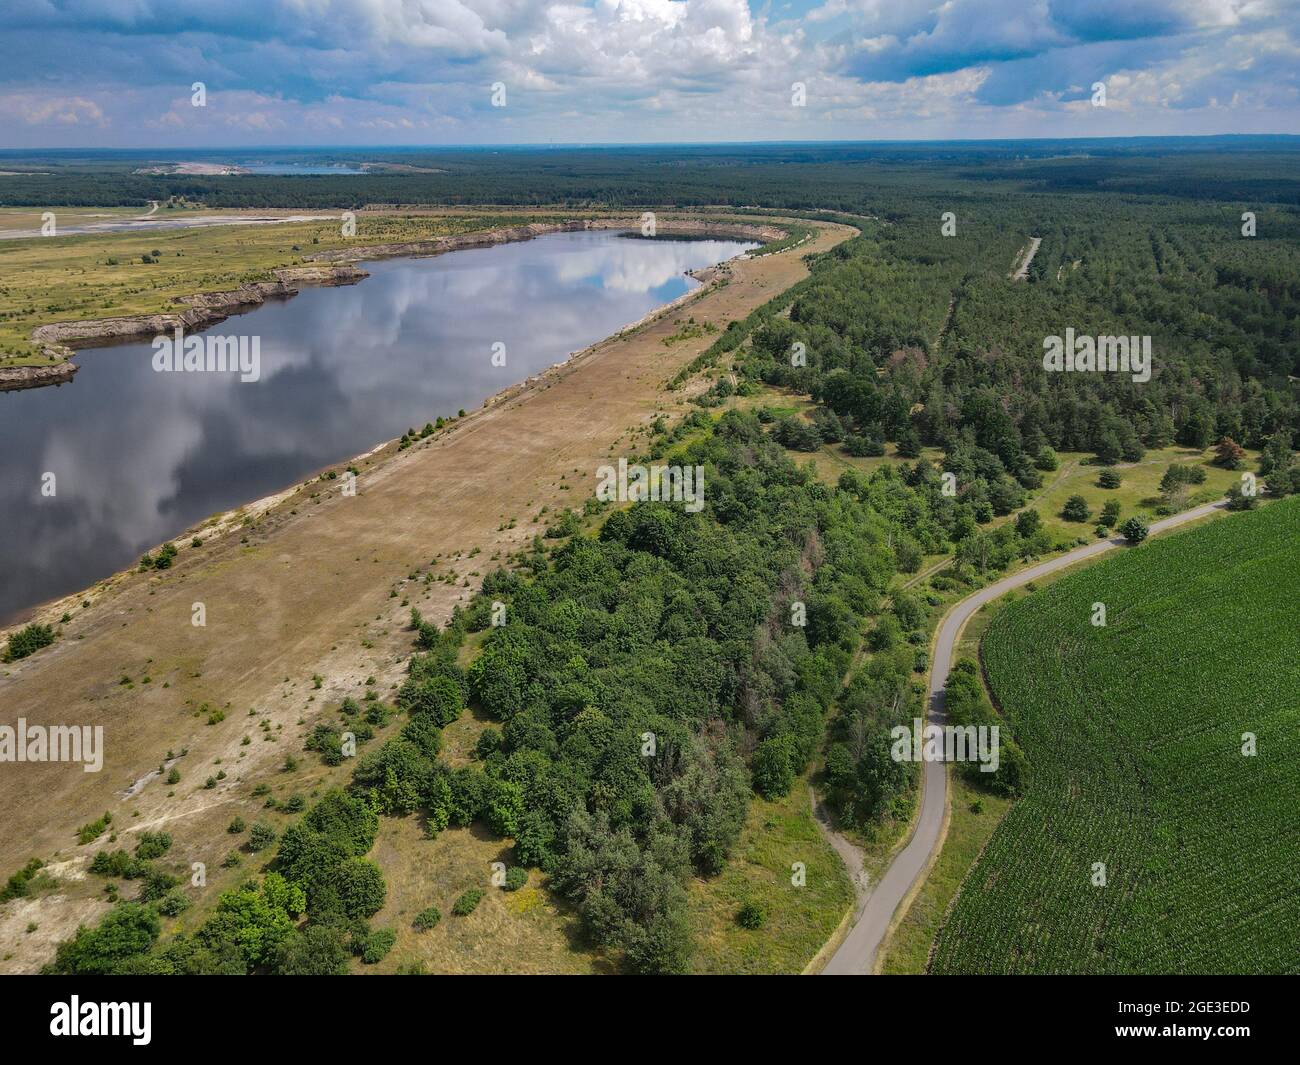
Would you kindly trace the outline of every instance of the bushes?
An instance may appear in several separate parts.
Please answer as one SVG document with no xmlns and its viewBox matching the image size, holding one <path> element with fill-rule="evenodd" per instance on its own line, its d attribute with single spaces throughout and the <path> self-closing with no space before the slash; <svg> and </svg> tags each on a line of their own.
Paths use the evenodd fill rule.
<svg viewBox="0 0 1300 1065">
<path fill-rule="evenodd" d="M 178 553 L 177 548 L 169 541 L 161 546 L 156 556 L 147 553 L 140 559 L 140 569 L 145 570 L 152 569 L 161 570 L 169 569 Z"/>
<path fill-rule="evenodd" d="M 382 908 L 386 895 L 386 885 L 381 871 L 375 863 L 362 857 L 352 857 L 343 861 L 333 873 L 332 885 L 339 901 L 341 912 L 350 918 L 369 917 Z"/>
<path fill-rule="evenodd" d="M 6 902 L 14 898 L 26 897 L 30 892 L 33 881 L 45 864 L 39 859 L 34 857 L 21 870 L 10 876 L 3 890 L 0 890 L 0 903 Z"/>
<path fill-rule="evenodd" d="M 1204 483 L 1207 475 L 1204 469 L 1198 466 L 1191 466 L 1174 463 L 1168 467 L 1159 485 L 1161 492 L 1167 492 L 1179 486 L 1192 486 Z"/>
<path fill-rule="evenodd" d="M 1149 534 L 1149 526 L 1137 516 L 1131 516 L 1120 527 L 1120 531 L 1130 543 L 1137 544 L 1146 539 Z"/>
<path fill-rule="evenodd" d="M 856 435 L 847 435 L 843 444 L 845 452 L 852 457 L 879 457 L 886 454 L 886 448 L 884 442 L 880 440 Z"/>
<path fill-rule="evenodd" d="M 178 878 L 163 871 L 150 868 L 143 873 L 142 884 L 138 897 L 138 901 L 147 902 L 154 902 L 162 899 L 174 888 L 178 886 L 180 882 Z"/>
<path fill-rule="evenodd" d="M 511 892 L 519 890 L 527 884 L 529 878 L 528 869 L 518 866 L 511 866 L 506 873 L 505 880 L 502 886 L 505 891 Z"/>
<path fill-rule="evenodd" d="M 480 759 L 485 759 L 502 748 L 502 737 L 499 730 L 489 727 L 480 732 L 475 748 L 475 756 Z"/>
<path fill-rule="evenodd" d="M 9 638 L 3 660 L 6 664 L 26 657 L 40 649 L 53 643 L 55 638 L 54 630 L 51 626 L 33 623 L 12 634 Z"/>
<path fill-rule="evenodd" d="M 285 943 L 293 933 L 296 920 L 305 908 L 305 895 L 301 888 L 289 883 L 277 873 L 268 873 L 260 886 L 251 881 L 237 889 L 221 894 L 214 913 L 195 935 L 196 940 L 213 950 L 234 945 L 247 970 L 270 964 L 281 956 Z"/>
<path fill-rule="evenodd" d="M 100 818 L 81 827 L 77 833 L 78 842 L 83 845 L 93 842 L 106 831 L 112 820 L 111 813 L 105 812 Z"/>
<path fill-rule="evenodd" d="M 514 837 L 524 810 L 524 796 L 522 788 L 513 782 L 497 779 L 489 779 L 486 798 L 486 806 L 483 812 L 484 820 L 492 831 L 499 836 Z"/>
<path fill-rule="evenodd" d="M 386 814 L 399 816 L 413 812 L 425 803 L 437 771 L 434 761 L 420 747 L 404 736 L 387 742 L 378 750 L 364 756 L 358 763 L 353 775 L 353 785 L 373 807 Z"/>
<path fill-rule="evenodd" d="M 785 448 L 806 452 L 815 452 L 822 446 L 823 438 L 817 427 L 799 419 L 787 417 L 778 420 L 772 427 L 771 436 Z"/>
<path fill-rule="evenodd" d="M 464 696 L 460 687 L 452 677 L 444 675 L 419 679 L 408 679 L 399 690 L 397 701 L 399 708 L 408 711 L 412 716 L 427 715 L 440 727 L 448 725 L 459 717 L 464 707 Z"/>
<path fill-rule="evenodd" d="M 155 833 L 145 832 L 141 834 L 140 839 L 135 849 L 135 856 L 142 861 L 148 861 L 160 857 L 168 851 L 173 843 L 170 835 L 164 832 Z"/>
<path fill-rule="evenodd" d="M 396 932 L 391 929 L 379 929 L 370 932 L 364 939 L 361 955 L 364 964 L 377 964 L 388 954 L 396 940 Z"/>
<path fill-rule="evenodd" d="M 468 916 L 477 907 L 483 896 L 484 892 L 480 889 L 468 889 L 458 897 L 452 908 L 452 913 L 457 916 Z"/>
<path fill-rule="evenodd" d="M 1241 484 L 1233 483 L 1226 492 L 1227 508 L 1232 511 L 1242 511 L 1254 509 L 1258 504 L 1258 496 L 1254 494 L 1247 494 L 1243 489 Z"/>
<path fill-rule="evenodd" d="M 985 772 L 980 763 L 972 760 L 963 763 L 963 770 L 970 781 L 1004 795 L 1020 794 L 1024 790 L 1028 766 L 1023 752 L 1012 736 L 1008 723 L 999 717 L 986 696 L 978 665 L 973 659 L 961 658 L 954 664 L 948 678 L 945 693 L 945 711 L 950 722 L 956 726 L 998 727 L 998 768 L 992 772 Z"/>
<path fill-rule="evenodd" d="M 298 823 L 285 829 L 276 858 L 276 867 L 290 882 L 300 885 L 306 891 L 311 913 L 340 912 L 342 904 L 335 878 L 336 872 L 344 861 L 364 854 L 371 848 L 378 830 L 378 817 L 358 798 L 335 791 L 326 794 Z"/>
<path fill-rule="evenodd" d="M 257 853 L 269 847 L 275 842 L 277 835 L 271 825 L 263 821 L 259 821 L 252 826 L 246 843 L 246 847 L 250 853 Z"/>
<path fill-rule="evenodd" d="M 740 908 L 736 916 L 737 923 L 742 927 L 749 930 L 756 930 L 762 927 L 765 922 L 765 915 L 761 907 L 753 902 L 746 902 Z"/>
<path fill-rule="evenodd" d="M 170 917 L 177 917 L 192 905 L 191 900 L 182 888 L 174 887 L 165 894 L 157 903 L 157 908 L 160 914 Z"/>
<path fill-rule="evenodd" d="M 1082 496 L 1077 494 L 1069 497 L 1062 510 L 1062 515 L 1065 520 L 1076 522 L 1088 522 L 1091 513 L 1086 499 Z"/>
<path fill-rule="evenodd" d="M 427 931 L 433 929 L 441 920 L 441 914 L 437 906 L 429 906 L 420 912 L 413 921 L 413 927 L 418 931 Z"/>
<path fill-rule="evenodd" d="M 772 800 L 788 794 L 795 777 L 792 743 L 788 736 L 780 736 L 763 740 L 755 750 L 751 766 L 754 790 L 766 799 Z"/>
<path fill-rule="evenodd" d="M 285 975 L 342 975 L 346 973 L 349 952 L 343 931 L 339 926 L 313 924 L 302 930 L 296 930 L 282 943 L 276 968 L 279 973 Z"/>
<path fill-rule="evenodd" d="M 112 852 L 102 850 L 96 853 L 89 866 L 89 872 L 98 876 L 134 879 L 140 875 L 141 864 L 124 850 L 120 849 Z"/>
<path fill-rule="evenodd" d="M 93 930 L 81 926 L 72 939 L 59 945 L 54 962 L 47 968 L 50 972 L 63 975 L 97 975 L 112 974 L 121 963 L 148 950 L 158 938 L 161 926 L 157 915 L 151 907 L 132 902 L 123 902 L 114 907 Z"/>
</svg>

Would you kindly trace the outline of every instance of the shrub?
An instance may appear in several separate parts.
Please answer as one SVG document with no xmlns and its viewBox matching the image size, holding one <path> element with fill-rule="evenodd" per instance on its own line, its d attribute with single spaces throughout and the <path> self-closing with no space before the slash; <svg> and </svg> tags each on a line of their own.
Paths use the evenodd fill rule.
<svg viewBox="0 0 1300 1065">
<path fill-rule="evenodd" d="M 55 960 L 50 967 L 51 973 L 67 975 L 92 975 L 111 974 L 118 964 L 133 956 L 146 952 L 158 937 L 161 927 L 157 914 L 149 907 L 133 902 L 120 903 L 94 928 L 79 927 L 75 936 L 58 947 Z"/>
<path fill-rule="evenodd" d="M 1098 479 L 1098 486 L 1105 489 L 1111 490 L 1119 488 L 1122 483 L 1122 477 L 1116 470 L 1106 469 L 1101 472 Z"/>
<path fill-rule="evenodd" d="M 335 925 L 314 924 L 293 933 L 283 943 L 276 969 L 282 975 L 342 975 L 346 973 L 349 953 L 342 928 Z"/>
<path fill-rule="evenodd" d="M 32 623 L 10 636 L 3 659 L 6 663 L 27 657 L 36 651 L 54 642 L 55 636 L 51 626 Z"/>
<path fill-rule="evenodd" d="M 464 697 L 459 685 L 451 677 L 440 676 L 421 680 L 408 679 L 399 691 L 397 701 L 400 708 L 406 710 L 413 716 L 427 714 L 440 726 L 448 725 L 459 717 L 464 707 Z"/>
<path fill-rule="evenodd" d="M 172 845 L 172 839 L 170 835 L 164 832 L 155 833 L 145 832 L 141 836 L 135 850 L 135 858 L 145 861 L 156 859 L 166 853 Z"/>
<path fill-rule="evenodd" d="M 489 727 L 480 732 L 475 748 L 475 754 L 480 759 L 485 759 L 502 748 L 502 735 L 497 729 Z"/>
<path fill-rule="evenodd" d="M 174 917 L 178 916 L 191 906 L 191 901 L 183 889 L 178 886 L 170 890 L 158 901 L 157 906 L 158 911 L 165 916 Z"/>
<path fill-rule="evenodd" d="M 107 877 L 119 877 L 127 879 L 135 879 L 140 873 L 140 863 L 124 850 L 120 849 L 112 852 L 102 850 L 95 854 L 88 869 L 92 874 Z"/>
<path fill-rule="evenodd" d="M 386 885 L 381 871 L 373 861 L 359 857 L 351 857 L 340 863 L 332 879 L 332 885 L 338 897 L 342 910 L 346 916 L 353 918 L 368 918 L 382 908 L 386 895 Z"/>
<path fill-rule="evenodd" d="M 1026 539 L 1036 534 L 1041 527 L 1041 518 L 1037 510 L 1031 508 L 1023 511 L 1017 515 L 1015 524 L 1017 535 Z"/>
<path fill-rule="evenodd" d="M 154 869 L 147 869 L 144 874 L 138 900 L 144 902 L 154 902 L 162 899 L 174 888 L 178 887 L 180 882 L 178 878 L 165 872 Z"/>
<path fill-rule="evenodd" d="M 33 858 L 20 870 L 9 878 L 4 888 L 0 893 L 0 903 L 6 902 L 13 898 L 24 897 L 30 893 L 32 881 L 44 864 L 39 858 Z"/>
<path fill-rule="evenodd" d="M 752 771 L 754 790 L 766 799 L 772 800 L 788 794 L 795 777 L 792 745 L 787 735 L 763 740 L 758 746 L 753 756 Z"/>
<path fill-rule="evenodd" d="M 885 455 L 886 449 L 883 441 L 858 435 L 849 435 L 844 442 L 844 449 L 851 457 L 879 457 Z"/>
<path fill-rule="evenodd" d="M 1245 453 L 1241 446 L 1225 435 L 1216 446 L 1216 463 L 1226 469 L 1233 470 L 1240 469 Z"/>
<path fill-rule="evenodd" d="M 520 866 L 512 866 L 507 871 L 503 887 L 505 891 L 513 892 L 518 890 L 527 884 L 529 875 L 527 869 Z"/>
<path fill-rule="evenodd" d="M 441 914 L 436 906 L 429 906 L 420 912 L 413 921 L 413 927 L 419 931 L 425 931 L 430 930 L 436 926 L 441 920 Z"/>
<path fill-rule="evenodd" d="M 736 920 L 742 927 L 751 930 L 756 930 L 762 927 L 765 921 L 765 915 L 761 907 L 753 902 L 747 902 L 742 905 L 737 914 Z"/>
<path fill-rule="evenodd" d="M 467 916 L 474 911 L 484 895 L 483 890 L 475 888 L 465 891 L 455 902 L 451 911 L 458 916 Z"/>
<path fill-rule="evenodd" d="M 1206 479 L 1206 473 L 1204 469 L 1198 466 L 1189 466 L 1175 463 L 1170 465 L 1163 476 L 1159 486 L 1162 492 L 1167 492 L 1179 486 L 1188 486 L 1202 484 Z"/>
<path fill-rule="evenodd" d="M 275 830 L 265 822 L 259 821 L 252 826 L 246 845 L 247 849 L 253 853 L 260 852 L 273 844 L 277 837 Z"/>
<path fill-rule="evenodd" d="M 380 929 L 371 932 L 365 939 L 362 955 L 362 961 L 366 964 L 376 964 L 388 954 L 395 942 L 396 932 L 391 929 Z"/>
<path fill-rule="evenodd" d="M 111 814 L 106 812 L 102 817 L 81 827 L 77 834 L 79 843 L 84 845 L 94 841 L 105 831 L 112 820 Z"/>
<path fill-rule="evenodd" d="M 1067 520 L 1077 522 L 1086 522 L 1090 516 L 1090 509 L 1085 498 L 1078 494 L 1070 496 L 1063 507 L 1062 516 Z"/>
<path fill-rule="evenodd" d="M 1127 519 L 1120 527 L 1120 531 L 1130 543 L 1139 543 L 1146 539 L 1149 533 L 1149 526 L 1138 517 L 1134 516 Z"/>
<path fill-rule="evenodd" d="M 1250 510 L 1255 508 L 1258 502 L 1258 495 L 1245 493 L 1240 484 L 1233 484 L 1227 489 L 1226 496 L 1228 509 L 1234 511 Z"/>
</svg>

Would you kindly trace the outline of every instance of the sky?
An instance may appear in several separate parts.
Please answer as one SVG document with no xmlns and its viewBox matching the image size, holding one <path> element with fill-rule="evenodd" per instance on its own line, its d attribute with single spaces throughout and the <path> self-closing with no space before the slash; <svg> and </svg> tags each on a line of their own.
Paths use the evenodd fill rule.
<svg viewBox="0 0 1300 1065">
<path fill-rule="evenodd" d="M 1300 0 L 729 0 L 0 0 L 0 148 L 305 146 L 942 139 L 1300 132 Z"/>
</svg>

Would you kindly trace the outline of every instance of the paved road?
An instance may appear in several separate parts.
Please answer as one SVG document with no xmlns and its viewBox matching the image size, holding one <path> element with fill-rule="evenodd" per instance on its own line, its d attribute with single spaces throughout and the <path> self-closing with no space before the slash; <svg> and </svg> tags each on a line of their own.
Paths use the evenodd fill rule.
<svg viewBox="0 0 1300 1065">
<path fill-rule="evenodd" d="M 923 802 L 910 840 L 894 859 L 869 896 L 855 925 L 822 971 L 823 975 L 870 974 L 877 951 L 899 906 L 922 875 L 938 848 L 948 802 L 946 764 L 939 762 L 923 762 Z M 1012 589 L 1125 544 L 1122 536 L 1085 545 L 1058 557 L 1006 577 L 982 589 L 956 604 L 942 620 L 935 641 L 928 691 L 930 723 L 944 723 L 944 692 L 958 635 L 968 619 L 984 605 L 1003 596 Z M 1222 501 L 1197 507 L 1152 524 L 1152 535 L 1210 514 L 1226 505 Z"/>
</svg>

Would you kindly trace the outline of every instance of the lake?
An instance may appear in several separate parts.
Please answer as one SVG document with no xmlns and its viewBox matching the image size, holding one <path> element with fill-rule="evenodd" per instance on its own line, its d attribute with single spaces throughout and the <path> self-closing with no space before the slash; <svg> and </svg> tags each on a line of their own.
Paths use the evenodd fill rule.
<svg viewBox="0 0 1300 1065">
<path fill-rule="evenodd" d="M 305 476 L 442 416 L 480 407 L 485 399 L 626 326 L 698 285 L 683 272 L 713 264 L 756 246 L 735 240 L 633 239 L 610 230 L 559 234 L 423 259 L 398 259 L 362 264 L 373 275 L 354 286 L 310 289 L 216 324 L 201 335 L 257 338 L 261 355 L 257 381 L 229 372 L 157 372 L 149 341 L 79 351 L 77 377 L 66 385 L 0 394 L 0 622 L 41 602 L 79 590 L 134 563 L 143 552 L 212 515 L 287 487 Z M 505 366 L 494 365 L 493 353 L 504 350 Z"/>
</svg>

